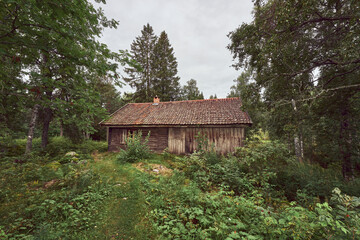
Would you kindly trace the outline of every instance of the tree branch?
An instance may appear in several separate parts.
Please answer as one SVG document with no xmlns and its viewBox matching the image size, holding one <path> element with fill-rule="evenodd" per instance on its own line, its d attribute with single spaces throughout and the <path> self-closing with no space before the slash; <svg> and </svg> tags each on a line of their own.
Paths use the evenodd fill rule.
<svg viewBox="0 0 360 240">
<path fill-rule="evenodd" d="M 320 90 L 320 92 L 316 95 L 312 97 L 308 98 L 300 99 L 301 100 L 296 100 L 296 102 L 302 102 L 312 100 L 318 98 L 325 93 L 338 90 L 357 87 L 360 89 L 360 84 L 351 84 L 353 85 L 348 85 L 336 87 L 337 88 L 324 89 Z M 283 103 L 280 104 L 275 107 L 279 107 L 284 105 L 291 104 L 295 100 L 283 100 Z"/>
</svg>

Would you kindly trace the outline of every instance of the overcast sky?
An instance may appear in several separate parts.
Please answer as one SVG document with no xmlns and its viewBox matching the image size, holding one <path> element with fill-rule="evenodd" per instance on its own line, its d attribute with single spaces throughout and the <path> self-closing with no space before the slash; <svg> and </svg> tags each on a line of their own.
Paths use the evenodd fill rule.
<svg viewBox="0 0 360 240">
<path fill-rule="evenodd" d="M 253 5 L 251 0 L 121 0 L 107 0 L 107 4 L 95 4 L 102 7 L 107 17 L 119 21 L 119 25 L 117 29 L 105 30 L 101 39 L 101 41 L 107 44 L 111 50 L 116 51 L 122 49 L 126 49 L 130 50 L 130 45 L 136 37 L 141 35 L 141 31 L 144 25 L 148 23 L 152 26 L 156 35 L 159 36 L 161 31 L 165 31 L 168 35 L 170 43 L 174 49 L 174 53 L 178 63 L 178 74 L 182 86 L 192 78 L 197 80 L 199 89 L 204 92 L 204 97 L 207 98 L 211 95 L 216 94 L 218 98 L 224 98 L 229 92 L 234 79 L 241 74 L 232 67 L 232 57 L 230 52 L 226 47 L 230 42 L 227 36 L 229 32 L 234 30 L 244 22 L 249 22 L 253 19 L 251 14 Z M 129 91 L 130 87 L 124 87 L 120 92 Z"/>
</svg>

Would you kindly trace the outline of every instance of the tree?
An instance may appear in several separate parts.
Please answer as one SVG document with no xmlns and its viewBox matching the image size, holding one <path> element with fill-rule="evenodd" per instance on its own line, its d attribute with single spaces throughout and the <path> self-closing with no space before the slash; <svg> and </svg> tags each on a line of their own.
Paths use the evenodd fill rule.
<svg viewBox="0 0 360 240">
<path fill-rule="evenodd" d="M 217 95 L 215 94 L 216 95 L 211 95 L 210 94 L 209 99 L 217 99 Z"/>
<path fill-rule="evenodd" d="M 179 98 L 180 92 L 179 77 L 177 76 L 177 62 L 172 48 L 167 35 L 165 31 L 162 32 L 159 38 L 155 35 L 152 27 L 148 24 L 146 24 L 141 32 L 141 36 L 137 37 L 131 45 L 131 49 L 130 53 L 132 58 L 137 61 L 140 67 L 131 67 L 125 68 L 125 71 L 128 75 L 125 80 L 135 91 L 133 95 L 133 102 L 147 102 L 152 101 L 152 97 L 157 96 L 164 101 L 172 101 Z"/>
<path fill-rule="evenodd" d="M 235 84 L 230 88 L 230 92 L 227 96 L 228 98 L 235 97 L 240 97 L 242 101 L 242 110 L 248 112 L 251 117 L 253 124 L 252 129 L 258 130 L 261 128 L 266 130 L 266 113 L 264 103 L 261 98 L 260 90 L 257 84 L 252 79 L 251 70 L 243 71 L 240 76 L 234 81 Z"/>
<path fill-rule="evenodd" d="M 99 76 L 107 76 L 116 78 L 117 61 L 123 63 L 122 55 L 109 51 L 106 45 L 99 43 L 96 39 L 104 27 L 116 27 L 118 23 L 114 20 L 107 19 L 101 9 L 96 10 L 92 4 L 84 0 L 60 2 L 56 1 L 27 1 L 23 0 L 17 1 L 5 0 L 0 3 L 0 10 L 2 22 L 0 26 L 0 59 L 2 67 L 0 69 L 1 83 L 11 90 L 8 97 L 19 95 L 26 105 L 32 109 L 29 128 L 27 152 L 31 151 L 31 142 L 38 114 L 40 110 L 43 124 L 42 147 L 46 147 L 50 122 L 56 116 L 62 119 L 65 124 L 73 125 L 74 129 L 87 132 L 94 130 L 91 126 L 94 117 L 105 113 L 99 103 L 99 96 L 94 90 L 94 80 Z M 18 81 L 13 89 L 7 80 L 12 78 L 11 74 L 16 68 L 21 70 L 14 76 Z M 109 62 L 110 58 L 116 62 Z"/>
<path fill-rule="evenodd" d="M 99 93 L 101 106 L 106 110 L 109 115 L 113 113 L 125 104 L 124 103 L 120 93 L 116 88 L 113 83 L 112 79 L 106 78 L 101 79 L 99 78 L 96 83 L 95 90 Z M 102 118 L 97 117 L 93 123 L 92 122 L 92 127 L 96 130 L 91 134 L 91 138 L 94 140 L 106 140 L 106 132 L 104 128 L 99 125 L 99 122 L 104 119 Z"/>
<path fill-rule="evenodd" d="M 153 67 L 154 53 L 154 49 L 157 39 L 152 28 L 149 23 L 146 26 L 145 24 L 141 32 L 141 36 L 136 37 L 136 38 L 131 45 L 131 49 L 130 53 L 132 58 L 138 62 L 142 69 L 134 67 L 128 67 L 124 70 L 129 76 L 123 79 L 133 88 L 135 88 L 134 101 L 137 102 L 150 102 L 155 95 L 153 91 L 153 86 L 155 78 L 154 73 Z"/>
<path fill-rule="evenodd" d="M 325 0 L 287 1 L 283 0 L 265 1 L 257 0 L 255 4 L 254 13 L 254 21 L 248 24 L 243 24 L 237 29 L 229 34 L 231 42 L 228 47 L 237 61 L 234 65 L 237 69 L 246 66 L 251 68 L 254 74 L 254 79 L 259 90 L 263 88 L 263 95 L 269 114 L 269 124 L 273 133 L 278 136 L 286 136 L 290 134 L 303 136 L 309 157 L 313 160 L 320 159 L 320 164 L 325 165 L 342 158 L 343 176 L 348 179 L 352 177 L 359 157 L 353 146 L 359 142 L 359 126 L 356 122 L 359 116 L 359 104 L 358 100 L 360 87 L 360 60 L 359 56 L 360 48 L 359 40 L 360 28 L 360 2 L 356 1 Z"/>
<path fill-rule="evenodd" d="M 182 91 L 182 99 L 185 100 L 193 100 L 204 99 L 203 93 L 199 91 L 198 87 L 197 86 L 197 81 L 193 79 L 189 79 L 191 80 L 187 81 L 187 84 L 183 86 Z"/>
<path fill-rule="evenodd" d="M 176 100 L 180 98 L 180 88 L 179 79 L 181 79 L 177 76 L 177 62 L 172 48 L 169 42 L 168 37 L 164 30 L 160 35 L 160 36 L 155 45 L 153 55 L 152 68 L 154 72 L 154 83 L 153 92 L 163 101 L 172 101 Z"/>
<path fill-rule="evenodd" d="M 0 137 L 4 137 L 8 138 L 15 137 L 25 137 L 26 127 L 23 121 L 24 118 L 26 118 L 26 101 L 24 100 L 26 95 L 25 86 L 21 79 L 20 75 L 21 71 L 20 64 L 15 61 L 11 59 L 5 59 L 3 58 L 0 65 L 0 132 Z M 13 67 L 8 67 L 9 65 L 13 65 Z"/>
</svg>

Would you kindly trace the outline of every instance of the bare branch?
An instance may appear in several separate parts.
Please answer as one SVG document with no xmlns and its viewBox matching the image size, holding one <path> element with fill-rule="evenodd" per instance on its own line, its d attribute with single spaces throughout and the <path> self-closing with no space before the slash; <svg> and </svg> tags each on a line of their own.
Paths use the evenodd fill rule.
<svg viewBox="0 0 360 240">
<path fill-rule="evenodd" d="M 320 97 L 322 95 L 328 92 L 335 91 L 343 89 L 352 88 L 356 88 L 357 86 L 360 90 L 360 84 L 352 84 L 354 85 L 350 85 L 340 86 L 335 88 L 325 89 L 321 89 L 319 93 L 316 95 L 312 97 L 296 100 L 296 102 L 302 102 L 306 101 L 313 100 Z M 289 104 L 293 104 L 293 100 L 294 102 L 293 98 L 292 100 L 283 100 L 281 104 L 280 104 L 275 107 L 278 107 Z"/>
</svg>

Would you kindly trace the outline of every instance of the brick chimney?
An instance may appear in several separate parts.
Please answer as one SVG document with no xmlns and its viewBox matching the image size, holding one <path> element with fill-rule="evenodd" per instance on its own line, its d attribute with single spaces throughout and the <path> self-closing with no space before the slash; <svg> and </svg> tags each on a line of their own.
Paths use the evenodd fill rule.
<svg viewBox="0 0 360 240">
<path fill-rule="evenodd" d="M 156 104 L 160 103 L 160 98 L 159 100 L 158 96 L 155 96 L 153 100 L 155 104 Z"/>
</svg>

